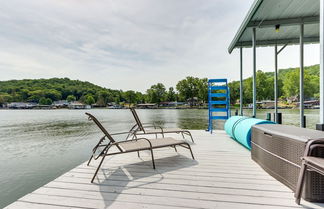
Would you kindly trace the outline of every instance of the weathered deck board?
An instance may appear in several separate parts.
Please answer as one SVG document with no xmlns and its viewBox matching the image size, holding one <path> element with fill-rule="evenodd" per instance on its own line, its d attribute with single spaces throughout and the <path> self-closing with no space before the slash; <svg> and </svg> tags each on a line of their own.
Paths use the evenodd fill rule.
<svg viewBox="0 0 324 209">
<path fill-rule="evenodd" d="M 223 131 L 217 131 L 212 135 L 203 131 L 192 131 L 196 144 L 192 145 L 193 150 L 196 160 L 191 160 L 189 151 L 178 147 L 178 154 L 172 148 L 166 148 L 154 151 L 157 169 L 153 171 L 149 152 L 141 152 L 141 158 L 138 158 L 136 153 L 132 153 L 110 157 L 106 159 L 96 179 L 94 184 L 89 183 L 98 162 L 93 162 L 90 167 L 84 163 L 64 174 L 58 178 L 20 199 L 7 207 L 12 209 L 17 208 L 111 208 L 209 208 L 299 208 L 307 207 L 322 208 L 323 204 L 315 204 L 303 201 L 301 206 L 294 204 L 293 192 L 270 176 L 251 160 L 250 152 L 226 136 Z"/>
</svg>

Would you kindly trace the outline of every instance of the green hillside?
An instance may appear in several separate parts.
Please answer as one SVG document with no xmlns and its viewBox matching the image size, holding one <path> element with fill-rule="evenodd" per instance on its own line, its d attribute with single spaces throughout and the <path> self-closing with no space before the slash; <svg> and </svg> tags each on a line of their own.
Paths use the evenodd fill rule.
<svg viewBox="0 0 324 209">
<path fill-rule="evenodd" d="M 280 99 L 284 100 L 291 99 L 298 99 L 299 95 L 299 68 L 289 68 L 287 69 L 280 69 L 278 75 L 278 83 L 279 95 Z M 315 99 L 319 97 L 319 65 L 312 65 L 304 68 L 304 87 L 305 99 Z M 274 72 L 264 72 L 260 70 L 257 73 L 257 100 L 274 100 Z M 250 77 L 246 79 L 245 78 L 243 83 L 244 89 L 244 97 L 243 104 L 252 103 L 252 77 Z M 231 92 L 231 104 L 235 103 L 239 98 L 239 81 L 234 81 L 229 84 Z"/>
<path fill-rule="evenodd" d="M 121 95 L 122 91 L 107 89 L 91 83 L 77 80 L 71 80 L 67 78 L 52 78 L 50 79 L 30 79 L 18 80 L 0 81 L 0 104 L 6 102 L 39 102 L 44 104 L 59 100 L 77 100 L 82 101 L 88 103 L 92 103 L 96 102 L 104 104 L 109 101 L 121 102 Z"/>
<path fill-rule="evenodd" d="M 177 83 L 176 88 L 171 87 L 167 89 L 161 82 L 150 87 L 145 93 L 137 92 L 131 90 L 127 91 L 107 89 L 91 83 L 77 80 L 71 80 L 67 78 L 35 79 L 0 81 L 0 105 L 9 102 L 34 102 L 42 104 L 50 104 L 54 101 L 61 100 L 67 100 L 71 101 L 75 100 L 90 104 L 96 104 L 100 106 L 105 106 L 108 102 L 122 103 L 120 102 L 133 103 L 141 103 L 145 102 L 156 103 L 160 103 L 166 101 L 193 101 L 193 98 L 198 98 L 198 103 L 204 103 L 207 99 L 207 78 L 201 78 L 187 77 Z M 278 83 L 279 87 L 279 96 L 282 100 L 293 99 L 298 99 L 299 91 L 299 68 L 279 69 L 279 79 Z M 258 70 L 257 73 L 257 100 L 274 100 L 274 73 Z M 319 65 L 305 67 L 305 98 L 308 99 L 318 98 L 319 94 Z M 250 77 L 244 80 L 244 104 L 252 103 L 252 78 Z M 231 104 L 236 103 L 239 98 L 239 80 L 229 83 L 231 94 Z"/>
</svg>

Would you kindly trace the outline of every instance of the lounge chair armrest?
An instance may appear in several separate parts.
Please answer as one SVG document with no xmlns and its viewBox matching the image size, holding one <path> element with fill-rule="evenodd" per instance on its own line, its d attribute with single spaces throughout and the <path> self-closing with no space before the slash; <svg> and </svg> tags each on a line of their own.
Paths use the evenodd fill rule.
<svg viewBox="0 0 324 209">
<path fill-rule="evenodd" d="M 152 122 L 153 123 L 142 123 L 142 125 L 150 125 L 157 126 L 156 123 Z"/>
<path fill-rule="evenodd" d="M 150 128 L 161 129 L 162 133 L 163 132 L 163 128 L 160 126 L 153 125 L 155 126 L 150 125 L 152 126 L 142 126 L 145 128 Z"/>
<path fill-rule="evenodd" d="M 307 142 L 304 154 L 304 156 L 308 156 L 312 153 L 311 152 L 313 149 L 322 145 L 324 145 L 324 138 L 319 138 L 321 139 L 316 139 L 310 140 Z"/>
<path fill-rule="evenodd" d="M 138 138 L 136 139 L 128 140 L 116 142 L 115 143 L 111 143 L 111 146 L 115 145 L 115 146 L 119 145 L 123 143 L 127 143 L 132 141 L 136 141 L 143 140 L 147 141 L 150 146 L 151 150 L 152 149 L 152 145 L 150 141 L 146 138 Z"/>
<path fill-rule="evenodd" d="M 312 155 L 314 149 L 315 150 L 316 148 L 320 148 L 324 149 L 324 144 L 318 143 L 316 144 L 312 144 L 309 149 L 309 154 L 308 152 L 309 156 L 313 156 L 313 153 Z M 321 158 L 323 158 L 322 156 Z"/>
<path fill-rule="evenodd" d="M 134 125 L 133 125 L 131 129 L 128 131 L 131 132 L 135 130 L 138 129 L 138 125 L 136 124 Z"/>
<path fill-rule="evenodd" d="M 150 123 L 143 123 L 144 126 L 144 124 L 147 125 L 152 125 L 157 127 L 161 127 L 160 126 L 158 123 L 152 122 Z"/>
<path fill-rule="evenodd" d="M 109 134 L 112 135 L 119 135 L 132 133 L 129 131 L 127 132 L 120 132 Z"/>
</svg>

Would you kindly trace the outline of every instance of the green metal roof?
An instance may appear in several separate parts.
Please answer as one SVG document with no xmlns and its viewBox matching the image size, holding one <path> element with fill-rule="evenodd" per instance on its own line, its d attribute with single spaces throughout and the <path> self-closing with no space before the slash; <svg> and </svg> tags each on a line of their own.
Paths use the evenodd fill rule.
<svg viewBox="0 0 324 209">
<path fill-rule="evenodd" d="M 229 47 L 227 52 L 231 53 L 234 48 L 243 47 L 252 47 L 252 29 L 253 27 L 257 28 L 256 35 L 257 46 L 270 46 L 276 44 L 295 44 L 299 43 L 300 29 L 300 24 L 304 23 L 304 43 L 315 43 L 319 42 L 319 28 L 320 0 L 255 0 L 252 5 Z M 279 24 L 280 26 L 279 32 L 276 33 L 275 26 Z"/>
</svg>

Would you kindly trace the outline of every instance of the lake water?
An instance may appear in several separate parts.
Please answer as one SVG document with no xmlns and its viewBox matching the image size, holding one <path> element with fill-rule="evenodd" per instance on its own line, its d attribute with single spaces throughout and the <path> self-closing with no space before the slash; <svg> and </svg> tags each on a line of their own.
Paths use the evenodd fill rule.
<svg viewBox="0 0 324 209">
<path fill-rule="evenodd" d="M 90 151 L 102 135 L 92 121 L 88 121 L 84 110 L 0 110 L 0 208 L 4 207 L 22 196 L 34 190 L 59 176 L 65 172 L 75 167 L 88 159 Z M 206 129 L 207 125 L 207 110 L 174 110 L 161 109 L 157 110 L 137 110 L 142 121 L 157 123 L 164 127 L 178 127 L 188 129 Z M 129 110 L 92 109 L 88 111 L 96 116 L 110 132 L 122 132 L 130 129 L 135 122 Z M 280 110 L 283 114 L 283 124 L 299 125 L 299 110 Z M 304 110 L 307 117 L 307 126 L 313 129 L 318 121 L 319 110 Z M 266 113 L 274 110 L 258 110 L 257 118 L 265 118 Z M 218 121 L 215 128 L 222 129 L 223 123 Z M 251 110 L 245 110 L 245 115 L 251 115 Z"/>
</svg>

